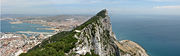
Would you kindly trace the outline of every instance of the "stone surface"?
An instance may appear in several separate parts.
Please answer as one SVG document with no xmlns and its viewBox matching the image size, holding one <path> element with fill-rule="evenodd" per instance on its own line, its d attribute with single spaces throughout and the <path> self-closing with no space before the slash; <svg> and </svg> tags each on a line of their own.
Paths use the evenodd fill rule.
<svg viewBox="0 0 180 56">
<path fill-rule="evenodd" d="M 121 56 L 148 56 L 148 54 L 146 52 L 141 46 L 134 42 L 129 40 L 121 40 L 123 41 L 115 42 L 117 46 L 118 46 L 121 51 L 120 55 L 121 53 Z"/>
<path fill-rule="evenodd" d="M 120 41 L 120 42 L 116 40 L 116 38 L 113 32 L 112 31 L 112 27 L 110 21 L 110 17 L 108 15 L 107 10 L 102 10 L 90 19 L 81 25 L 71 31 L 67 32 L 62 32 L 58 34 L 53 37 L 48 38 L 43 42 L 41 42 L 45 44 L 40 44 L 35 48 L 30 51 L 34 52 L 32 50 L 38 49 L 39 47 L 43 48 L 39 50 L 44 50 L 44 49 L 43 45 L 47 44 L 56 43 L 56 39 L 76 38 L 77 40 L 77 41 L 72 44 L 73 46 L 72 48 L 69 48 L 69 51 L 65 53 L 65 55 L 70 56 L 79 56 L 88 55 L 86 54 L 93 56 L 93 55 L 98 56 L 148 56 L 143 48 L 134 42 L 127 40 Z M 69 43 L 64 41 L 63 43 L 67 44 L 71 44 Z M 62 50 L 57 48 L 54 50 Z M 56 48 L 59 45 L 55 45 Z M 34 54 L 38 54 L 40 53 L 36 53 Z M 63 34 L 68 33 L 65 35 Z M 70 39 L 66 40 L 67 41 Z M 72 40 L 71 42 L 73 42 Z M 73 44 L 75 43 L 75 45 Z"/>
<path fill-rule="evenodd" d="M 105 17 L 100 16 L 100 18 L 97 18 L 96 21 L 89 24 L 81 30 L 78 30 L 78 33 L 76 29 L 77 34 L 76 32 L 75 36 L 78 40 L 78 42 L 76 44 L 76 48 L 75 48 L 70 52 L 74 52 L 80 55 L 85 55 L 87 53 L 92 53 L 92 49 L 94 53 L 99 55 L 100 56 L 149 56 L 145 53 L 147 52 L 140 46 L 134 42 L 127 40 L 123 40 L 119 42 L 117 41 L 115 36 L 113 32 L 112 31 L 112 27 L 110 22 L 110 18 L 107 13 L 107 10 L 102 10 L 105 11 Z M 100 14 L 102 12 L 101 10 Z"/>
</svg>

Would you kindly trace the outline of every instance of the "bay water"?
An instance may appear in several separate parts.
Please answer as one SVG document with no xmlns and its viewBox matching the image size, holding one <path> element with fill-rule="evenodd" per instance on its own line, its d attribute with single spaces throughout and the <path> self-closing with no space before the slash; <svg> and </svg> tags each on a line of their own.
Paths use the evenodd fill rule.
<svg viewBox="0 0 180 56">
<path fill-rule="evenodd" d="M 0 26 L 1 31 L 0 32 L 14 32 L 14 33 L 18 31 L 26 31 L 39 32 L 53 32 L 53 30 L 38 30 L 38 28 L 50 28 L 50 27 L 39 25 L 41 24 L 34 24 L 26 23 L 16 24 L 12 24 L 8 23 L 11 21 L 5 20 L 1 20 L 0 22 L 1 28 Z"/>
</svg>

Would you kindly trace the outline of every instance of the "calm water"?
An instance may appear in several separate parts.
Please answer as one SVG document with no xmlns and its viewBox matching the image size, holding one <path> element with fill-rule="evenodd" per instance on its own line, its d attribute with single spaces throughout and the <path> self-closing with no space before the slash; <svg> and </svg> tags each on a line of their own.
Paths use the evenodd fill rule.
<svg viewBox="0 0 180 56">
<path fill-rule="evenodd" d="M 1 28 L 0 26 L 1 31 L 0 32 L 13 32 L 22 31 L 26 31 L 39 32 L 53 32 L 53 30 L 37 30 L 37 28 L 49 28 L 49 27 L 38 25 L 40 24 L 32 24 L 28 23 L 16 24 L 10 24 L 9 21 L 3 20 L 1 22 L 0 20 Z"/>
<path fill-rule="evenodd" d="M 126 40 L 126 39 L 134 41 L 141 45 L 144 49 L 145 48 L 149 55 L 150 54 L 152 56 L 179 56 L 180 54 L 180 16 L 139 16 L 135 15 L 137 16 L 118 15 L 115 15 L 111 16 L 111 21 L 113 27 L 113 31 L 114 31 L 116 35 L 118 40 Z"/>
<path fill-rule="evenodd" d="M 152 56 L 176 56 L 180 55 L 180 20 L 180 16 L 136 16 L 118 15 L 112 15 L 111 18 L 113 29 L 116 35 L 118 40 L 127 40 L 125 39 L 131 40 L 136 42 L 146 49 L 147 52 Z M 25 31 L 42 32 L 52 32 L 52 30 L 38 30 L 35 28 L 49 28 L 47 27 L 36 24 L 22 23 L 24 24 L 11 24 L 7 22 L 9 21 L 0 21 L 1 25 L 1 32 L 8 32 Z"/>
</svg>

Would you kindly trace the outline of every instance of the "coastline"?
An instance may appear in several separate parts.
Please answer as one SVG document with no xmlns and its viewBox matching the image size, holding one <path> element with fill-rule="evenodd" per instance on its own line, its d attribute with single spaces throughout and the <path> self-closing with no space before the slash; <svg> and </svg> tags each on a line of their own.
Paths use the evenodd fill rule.
<svg viewBox="0 0 180 56">
<path fill-rule="evenodd" d="M 11 24 L 20 24 L 24 23 L 20 21 L 17 21 L 13 22 L 8 22 Z"/>
<path fill-rule="evenodd" d="M 35 28 L 38 30 L 53 30 L 55 32 L 61 30 L 53 27 L 54 26 L 48 25 L 47 26 L 48 22 L 44 24 L 33 23 L 20 21 L 11 21 L 7 23 L 14 24 L 19 24 L 26 23 L 33 24 L 37 24 L 43 26 L 48 27 L 50 28 Z"/>
</svg>

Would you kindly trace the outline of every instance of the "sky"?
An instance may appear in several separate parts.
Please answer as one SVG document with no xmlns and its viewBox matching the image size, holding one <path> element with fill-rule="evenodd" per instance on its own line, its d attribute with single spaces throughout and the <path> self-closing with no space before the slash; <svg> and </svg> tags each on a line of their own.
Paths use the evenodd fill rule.
<svg viewBox="0 0 180 56">
<path fill-rule="evenodd" d="M 180 0 L 1 0 L 1 13 L 4 14 L 94 14 L 103 9 L 107 9 L 110 14 L 117 14 L 134 15 L 138 14 L 145 15 L 180 15 Z"/>
</svg>

